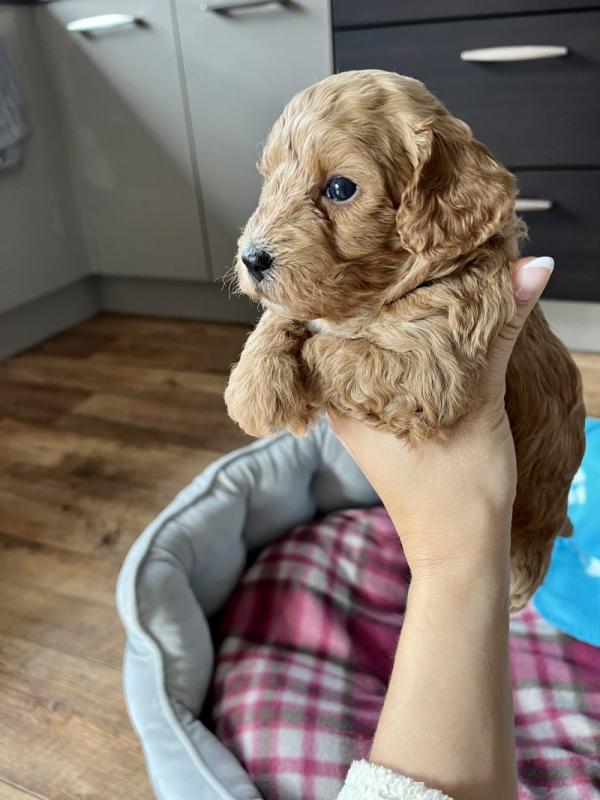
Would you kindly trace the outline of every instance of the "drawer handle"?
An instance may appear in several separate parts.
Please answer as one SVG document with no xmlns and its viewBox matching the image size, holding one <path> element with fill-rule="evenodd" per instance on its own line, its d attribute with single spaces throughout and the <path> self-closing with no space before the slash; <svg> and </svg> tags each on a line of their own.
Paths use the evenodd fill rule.
<svg viewBox="0 0 600 800">
<path fill-rule="evenodd" d="M 242 0 L 241 2 L 209 3 L 203 3 L 199 6 L 202 11 L 215 13 L 226 14 L 240 10 L 250 9 L 274 5 L 286 6 L 290 4 L 290 0 Z"/>
<path fill-rule="evenodd" d="M 553 201 L 548 199 L 518 198 L 515 202 L 515 210 L 520 213 L 529 212 L 540 212 L 550 210 L 553 206 Z"/>
<path fill-rule="evenodd" d="M 569 48 L 565 46 L 543 45 L 525 45 L 523 46 L 506 46 L 467 50 L 461 52 L 460 57 L 462 61 L 480 63 L 513 62 L 563 57 L 569 54 Z"/>
<path fill-rule="evenodd" d="M 106 14 L 97 16 L 79 19 L 67 24 L 67 31 L 79 33 L 88 36 L 96 32 L 115 30 L 130 26 L 139 26 L 143 27 L 147 24 L 140 18 L 132 15 L 122 14 Z"/>
</svg>

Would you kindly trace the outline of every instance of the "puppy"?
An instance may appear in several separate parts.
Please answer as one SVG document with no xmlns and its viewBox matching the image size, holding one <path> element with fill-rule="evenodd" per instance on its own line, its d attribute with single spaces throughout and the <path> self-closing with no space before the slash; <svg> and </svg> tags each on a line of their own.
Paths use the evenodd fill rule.
<svg viewBox="0 0 600 800">
<path fill-rule="evenodd" d="M 416 80 L 375 69 L 334 75 L 294 96 L 272 128 L 258 167 L 264 181 L 259 204 L 240 237 L 235 273 L 239 289 L 266 309 L 231 373 L 225 397 L 229 414 L 249 435 L 267 436 L 286 428 L 299 437 L 308 431 L 318 410 L 329 409 L 418 443 L 453 425 L 477 403 L 479 381 L 491 343 L 515 311 L 509 265 L 526 230 L 514 211 L 515 180 L 472 135 L 468 126 L 456 118 Z M 538 306 L 534 309 L 517 342 L 508 368 L 506 402 L 518 457 L 518 486 L 513 515 L 511 609 L 523 607 L 545 575 L 555 536 L 571 533 L 566 513 L 568 489 L 584 453 L 584 413 L 579 372 L 565 347 L 551 332 Z"/>
</svg>

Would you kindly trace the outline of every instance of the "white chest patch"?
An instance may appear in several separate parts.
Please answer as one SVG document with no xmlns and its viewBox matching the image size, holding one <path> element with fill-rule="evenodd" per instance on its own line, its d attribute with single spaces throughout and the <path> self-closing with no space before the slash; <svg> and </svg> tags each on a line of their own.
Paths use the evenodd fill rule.
<svg viewBox="0 0 600 800">
<path fill-rule="evenodd" d="M 308 320 L 303 321 L 308 331 L 313 334 L 321 333 L 327 331 L 333 333 L 337 336 L 348 338 L 359 338 L 362 336 L 355 330 L 348 330 L 338 326 L 332 327 L 325 319 L 319 318 Z M 284 318 L 292 319 L 293 318 L 284 307 L 277 304 L 269 300 L 264 299 L 260 302 L 264 307 Z"/>
<path fill-rule="evenodd" d="M 316 319 L 307 321 L 306 324 L 307 329 L 313 334 L 322 332 L 328 329 L 324 320 L 318 318 Z"/>
<path fill-rule="evenodd" d="M 260 302 L 263 307 L 284 318 L 289 318 L 289 315 L 284 307 L 271 301 L 267 299 L 263 298 Z"/>
</svg>

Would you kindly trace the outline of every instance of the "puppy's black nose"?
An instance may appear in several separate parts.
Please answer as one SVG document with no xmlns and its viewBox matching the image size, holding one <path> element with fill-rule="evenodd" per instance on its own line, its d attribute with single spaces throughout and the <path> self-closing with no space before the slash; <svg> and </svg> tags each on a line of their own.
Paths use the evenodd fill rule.
<svg viewBox="0 0 600 800">
<path fill-rule="evenodd" d="M 241 259 L 252 276 L 259 282 L 263 279 L 265 273 L 273 264 L 273 258 L 266 250 L 257 248 L 250 246 L 243 251 Z"/>
</svg>

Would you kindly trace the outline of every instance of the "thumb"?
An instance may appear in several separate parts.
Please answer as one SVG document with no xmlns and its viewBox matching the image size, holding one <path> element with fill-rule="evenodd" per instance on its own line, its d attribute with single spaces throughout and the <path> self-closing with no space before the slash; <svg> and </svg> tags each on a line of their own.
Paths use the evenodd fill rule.
<svg viewBox="0 0 600 800">
<path fill-rule="evenodd" d="M 554 268 L 554 260 L 549 256 L 533 258 L 522 258 L 512 263 L 511 269 L 514 295 L 516 303 L 515 315 L 504 327 L 498 336 L 490 352 L 488 362 L 492 381 L 504 382 L 506 370 L 515 343 L 524 325 L 527 318 L 545 289 Z"/>
<path fill-rule="evenodd" d="M 554 268 L 554 260 L 549 256 L 531 258 L 522 258 L 512 263 L 512 275 L 515 298 L 518 304 L 517 315 L 522 317 L 524 322 L 529 313 L 541 295 L 549 280 Z"/>
</svg>

